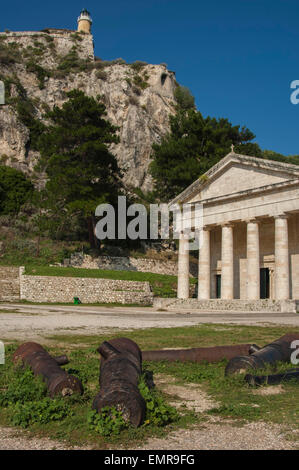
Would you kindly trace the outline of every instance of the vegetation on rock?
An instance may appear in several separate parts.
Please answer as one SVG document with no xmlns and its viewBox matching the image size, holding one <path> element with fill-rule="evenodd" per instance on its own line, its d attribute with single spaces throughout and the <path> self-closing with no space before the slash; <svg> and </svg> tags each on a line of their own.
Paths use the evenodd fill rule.
<svg viewBox="0 0 299 470">
<path fill-rule="evenodd" d="M 34 188 L 31 182 L 21 171 L 5 166 L 0 166 L 0 215 L 4 215 L 17 214 L 20 210 L 21 206 L 31 198 L 33 193 Z"/>
</svg>

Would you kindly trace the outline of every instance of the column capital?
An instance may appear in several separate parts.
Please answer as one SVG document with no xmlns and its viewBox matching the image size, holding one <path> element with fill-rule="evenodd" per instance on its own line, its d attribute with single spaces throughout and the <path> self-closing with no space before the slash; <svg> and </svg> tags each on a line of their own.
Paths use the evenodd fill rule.
<svg viewBox="0 0 299 470">
<path fill-rule="evenodd" d="M 247 218 L 249 219 L 244 219 L 243 222 L 247 223 L 245 224 L 254 223 L 260 225 L 261 223 L 261 221 L 255 218 Z"/>
<path fill-rule="evenodd" d="M 289 219 L 290 215 L 285 213 L 282 213 L 280 214 L 272 216 L 275 218 L 273 219 Z"/>
<path fill-rule="evenodd" d="M 181 239 L 186 240 L 190 240 L 190 235 L 189 237 L 190 231 L 190 229 L 186 229 L 188 230 L 181 230 L 179 233 L 179 237 L 180 241 Z"/>
<path fill-rule="evenodd" d="M 220 224 L 222 228 L 225 227 L 232 228 L 234 226 L 233 222 L 226 222 L 221 224 Z"/>
</svg>

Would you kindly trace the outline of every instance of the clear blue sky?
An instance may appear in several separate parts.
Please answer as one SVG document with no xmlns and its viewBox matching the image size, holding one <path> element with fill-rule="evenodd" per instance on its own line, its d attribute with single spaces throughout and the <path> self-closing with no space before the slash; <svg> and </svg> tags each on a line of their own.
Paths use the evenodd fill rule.
<svg viewBox="0 0 299 470">
<path fill-rule="evenodd" d="M 50 2 L 10 0 L 1 5 L 1 30 L 38 30 L 48 27 L 76 29 L 76 19 L 82 8 L 87 8 L 92 14 L 96 55 L 107 60 L 121 57 L 127 61 L 143 60 L 152 63 L 166 62 L 170 70 L 174 70 L 179 83 L 189 88 L 195 97 L 198 108 L 205 116 L 226 117 L 234 124 L 245 125 L 256 134 L 256 140 L 262 148 L 275 150 L 284 154 L 299 154 L 299 105 L 292 105 L 290 101 L 290 82 L 299 78 L 299 0 L 212 0 L 208 1 L 194 0 L 149 0 L 145 2 L 134 0 L 116 0 L 108 2 L 91 0 L 55 1 Z"/>
</svg>

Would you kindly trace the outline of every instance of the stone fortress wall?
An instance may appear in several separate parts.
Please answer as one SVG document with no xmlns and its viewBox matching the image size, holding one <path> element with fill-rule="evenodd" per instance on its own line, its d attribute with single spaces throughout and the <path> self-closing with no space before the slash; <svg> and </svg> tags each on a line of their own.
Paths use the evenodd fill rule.
<svg viewBox="0 0 299 470">
<path fill-rule="evenodd" d="M 45 40 L 49 43 L 52 42 L 55 47 L 55 53 L 59 55 L 64 56 L 69 53 L 75 44 L 78 43 L 79 47 L 75 47 L 80 58 L 94 60 L 94 49 L 93 36 L 90 34 L 80 34 L 75 31 L 70 30 L 49 28 L 42 31 L 5 32 L 0 32 L 0 39 L 4 37 L 6 44 L 15 43 L 23 48 L 32 47 L 38 47 L 38 45 L 33 43 Z M 47 60 L 47 65 L 51 65 L 51 61 Z M 49 48 L 49 55 L 51 55 L 51 48 Z M 41 60 L 42 64 L 44 61 L 42 58 Z M 53 56 L 51 60 L 54 60 Z M 55 65 L 55 61 L 54 61 L 53 65 Z"/>
</svg>

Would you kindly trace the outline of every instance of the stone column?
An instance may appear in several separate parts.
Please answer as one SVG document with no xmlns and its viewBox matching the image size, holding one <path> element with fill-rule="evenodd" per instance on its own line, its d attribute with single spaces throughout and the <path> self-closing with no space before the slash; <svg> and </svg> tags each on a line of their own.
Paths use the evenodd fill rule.
<svg viewBox="0 0 299 470">
<path fill-rule="evenodd" d="M 222 235 L 221 258 L 221 299 L 233 299 L 234 295 L 234 288 L 233 265 L 233 225 L 227 224 L 222 226 Z"/>
<path fill-rule="evenodd" d="M 289 259 L 288 236 L 288 221 L 286 215 L 282 215 L 275 218 L 275 300 L 285 300 L 290 298 L 289 268 Z"/>
<path fill-rule="evenodd" d="M 198 277 L 198 299 L 203 300 L 210 299 L 210 230 L 203 229 L 201 233 L 201 239 L 200 237 L 201 245 L 199 248 Z"/>
<path fill-rule="evenodd" d="M 260 298 L 260 260 L 259 237 L 259 223 L 255 220 L 251 220 L 247 222 L 247 299 L 252 300 L 256 300 Z"/>
<path fill-rule="evenodd" d="M 189 242 L 189 238 L 186 234 L 184 235 L 181 231 L 179 243 L 178 267 L 178 278 L 177 297 L 180 299 L 185 299 L 189 298 Z"/>
</svg>

